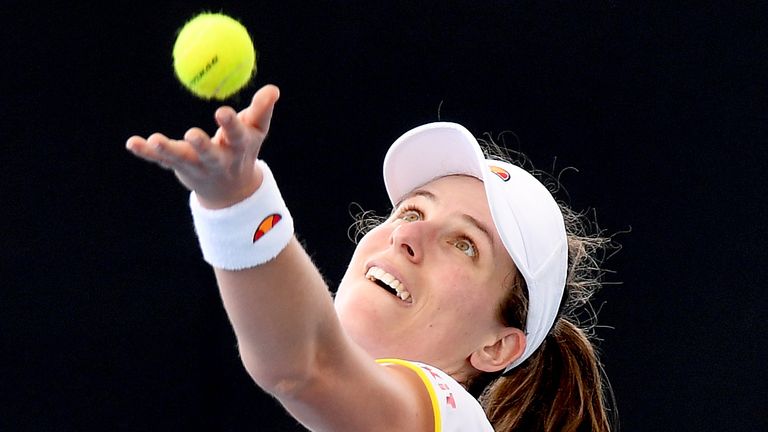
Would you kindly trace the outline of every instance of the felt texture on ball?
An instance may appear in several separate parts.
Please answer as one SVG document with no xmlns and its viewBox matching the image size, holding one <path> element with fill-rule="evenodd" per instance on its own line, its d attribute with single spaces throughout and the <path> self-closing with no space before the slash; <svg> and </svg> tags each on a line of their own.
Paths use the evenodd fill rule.
<svg viewBox="0 0 768 432">
<path fill-rule="evenodd" d="M 247 29 L 239 21 L 220 13 L 202 13 L 189 20 L 179 32 L 173 48 L 174 71 L 180 82 L 195 95 L 204 99 L 225 99 L 236 93 L 248 83 L 256 70 L 256 52 Z"/>
</svg>

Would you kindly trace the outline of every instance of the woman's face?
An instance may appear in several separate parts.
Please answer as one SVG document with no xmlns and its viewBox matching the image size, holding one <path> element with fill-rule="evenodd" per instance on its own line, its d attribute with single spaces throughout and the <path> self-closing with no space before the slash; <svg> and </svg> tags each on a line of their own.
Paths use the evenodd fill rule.
<svg viewBox="0 0 768 432">
<path fill-rule="evenodd" d="M 466 370 L 469 354 L 490 343 L 504 327 L 499 318 L 499 305 L 510 284 L 514 266 L 494 227 L 481 181 L 468 176 L 448 176 L 433 181 L 414 191 L 402 201 L 387 221 L 371 231 L 360 241 L 336 295 L 335 305 L 342 324 L 349 336 L 375 358 L 393 357 L 430 363 L 450 373 Z"/>
</svg>

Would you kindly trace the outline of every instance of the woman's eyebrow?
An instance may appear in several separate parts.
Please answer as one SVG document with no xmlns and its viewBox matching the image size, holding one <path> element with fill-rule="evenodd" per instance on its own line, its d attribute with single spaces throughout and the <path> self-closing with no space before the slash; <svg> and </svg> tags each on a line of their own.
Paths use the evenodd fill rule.
<svg viewBox="0 0 768 432">
<path fill-rule="evenodd" d="M 496 246 L 495 245 L 494 239 L 492 235 L 490 230 L 482 223 L 478 220 L 470 215 L 466 214 L 462 214 L 462 217 L 472 225 L 474 226 L 485 235 L 492 247 Z"/>
<path fill-rule="evenodd" d="M 398 207 L 401 203 L 411 198 L 419 196 L 424 197 L 432 201 L 437 202 L 438 200 L 435 194 L 426 190 L 422 189 L 417 189 L 402 197 L 402 198 L 397 204 Z"/>
</svg>

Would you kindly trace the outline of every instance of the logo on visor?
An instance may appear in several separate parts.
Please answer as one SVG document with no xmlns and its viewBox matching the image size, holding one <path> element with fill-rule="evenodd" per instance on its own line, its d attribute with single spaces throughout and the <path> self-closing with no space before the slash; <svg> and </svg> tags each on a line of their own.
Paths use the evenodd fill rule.
<svg viewBox="0 0 768 432">
<path fill-rule="evenodd" d="M 261 238 L 277 224 L 282 218 L 282 216 L 278 214 L 273 214 L 266 217 L 259 225 L 259 226 L 255 232 L 253 238 L 254 243 Z"/>
<path fill-rule="evenodd" d="M 502 168 L 497 166 L 491 165 L 490 170 L 505 182 L 509 180 L 510 178 L 510 174 L 506 170 Z"/>
</svg>

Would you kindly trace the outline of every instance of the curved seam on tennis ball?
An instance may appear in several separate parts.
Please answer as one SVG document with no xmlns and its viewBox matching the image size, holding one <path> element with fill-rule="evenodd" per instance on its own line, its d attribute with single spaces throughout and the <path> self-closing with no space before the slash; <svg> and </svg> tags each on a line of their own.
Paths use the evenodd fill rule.
<svg viewBox="0 0 768 432">
<path fill-rule="evenodd" d="M 219 63 L 218 55 L 214 55 L 212 59 L 206 63 L 200 71 L 194 74 L 188 83 L 189 87 L 194 87 L 201 82 L 206 75 L 212 71 L 215 66 Z M 214 95 L 218 94 L 215 90 Z"/>
<path fill-rule="evenodd" d="M 214 96 L 218 96 L 221 89 L 230 79 L 244 67 L 246 62 L 241 61 L 220 81 L 213 94 Z M 246 79 L 246 84 L 250 79 L 250 74 L 247 81 Z M 232 93 L 236 93 L 238 90 Z"/>
</svg>

